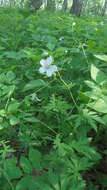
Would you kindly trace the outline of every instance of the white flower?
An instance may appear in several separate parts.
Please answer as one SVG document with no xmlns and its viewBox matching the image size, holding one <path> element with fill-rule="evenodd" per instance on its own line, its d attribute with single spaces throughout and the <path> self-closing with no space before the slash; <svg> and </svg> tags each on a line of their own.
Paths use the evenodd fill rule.
<svg viewBox="0 0 107 190">
<path fill-rule="evenodd" d="M 65 40 L 64 39 L 63 35 L 62 37 L 59 38 L 59 41 Z"/>
<path fill-rule="evenodd" d="M 77 24 L 74 22 L 73 21 L 72 26 L 75 26 Z"/>
<path fill-rule="evenodd" d="M 102 21 L 99 23 L 103 26 L 104 25 L 104 21 Z"/>
<path fill-rule="evenodd" d="M 45 59 L 42 59 L 40 62 L 41 66 L 39 70 L 39 71 L 41 74 L 46 73 L 47 76 L 50 77 L 57 71 L 57 66 L 56 65 L 52 65 L 52 63 L 53 61 L 51 56 Z"/>
</svg>

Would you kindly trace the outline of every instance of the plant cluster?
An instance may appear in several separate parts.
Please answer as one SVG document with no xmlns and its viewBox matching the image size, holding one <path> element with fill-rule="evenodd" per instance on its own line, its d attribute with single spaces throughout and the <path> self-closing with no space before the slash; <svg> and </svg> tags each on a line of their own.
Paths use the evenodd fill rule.
<svg viewBox="0 0 107 190">
<path fill-rule="evenodd" d="M 107 133 L 107 67 L 107 23 L 105 18 L 102 23 L 101 18 L 94 19 L 86 18 L 87 19 L 73 17 L 70 15 L 59 13 L 49 13 L 44 12 L 30 15 L 25 11 L 11 11 L 1 9 L 0 12 L 0 100 L 0 190 L 92 190 L 105 190 L 107 187 Z"/>
</svg>

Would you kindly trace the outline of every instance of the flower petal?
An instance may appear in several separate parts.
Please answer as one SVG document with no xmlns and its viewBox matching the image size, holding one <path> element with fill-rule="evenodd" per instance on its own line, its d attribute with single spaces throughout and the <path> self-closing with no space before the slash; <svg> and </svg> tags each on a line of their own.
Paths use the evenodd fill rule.
<svg viewBox="0 0 107 190">
<path fill-rule="evenodd" d="M 51 65 L 53 61 L 52 56 L 51 56 L 47 58 L 46 61 L 46 65 Z"/>
<path fill-rule="evenodd" d="M 41 59 L 40 63 L 43 67 L 46 63 L 46 60 L 45 59 Z"/>
<path fill-rule="evenodd" d="M 41 74 L 46 72 L 45 67 L 40 67 L 39 71 Z"/>
<path fill-rule="evenodd" d="M 57 66 L 56 65 L 52 65 L 49 69 L 46 70 L 46 74 L 49 78 L 50 77 L 57 71 Z"/>
<path fill-rule="evenodd" d="M 49 77 L 51 77 L 53 73 L 51 70 L 52 69 L 49 69 L 46 71 L 46 75 Z"/>
<path fill-rule="evenodd" d="M 52 65 L 51 68 L 53 72 L 56 72 L 57 70 L 57 66 L 56 65 Z"/>
</svg>

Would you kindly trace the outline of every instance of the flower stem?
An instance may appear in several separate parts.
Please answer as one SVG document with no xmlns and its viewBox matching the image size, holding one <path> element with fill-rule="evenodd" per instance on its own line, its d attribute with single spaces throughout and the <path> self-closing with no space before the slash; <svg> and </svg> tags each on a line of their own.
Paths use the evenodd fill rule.
<svg viewBox="0 0 107 190">
<path fill-rule="evenodd" d="M 78 106 L 76 102 L 70 89 L 68 86 L 68 85 L 63 79 L 61 76 L 59 71 L 57 71 L 58 73 L 58 75 L 61 81 L 65 86 L 68 90 L 70 94 L 72 100 L 77 110 L 78 110 Z"/>
</svg>

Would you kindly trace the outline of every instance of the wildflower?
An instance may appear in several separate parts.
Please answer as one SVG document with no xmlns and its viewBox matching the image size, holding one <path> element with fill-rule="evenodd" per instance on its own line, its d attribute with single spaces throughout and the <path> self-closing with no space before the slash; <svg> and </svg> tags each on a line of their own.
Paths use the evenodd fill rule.
<svg viewBox="0 0 107 190">
<path fill-rule="evenodd" d="M 59 41 L 65 40 L 64 39 L 63 35 L 62 37 L 59 38 Z"/>
<path fill-rule="evenodd" d="M 102 21 L 99 23 L 103 26 L 104 25 L 104 21 Z"/>
<path fill-rule="evenodd" d="M 77 24 L 74 22 L 73 21 L 72 26 L 75 26 Z"/>
<path fill-rule="evenodd" d="M 41 74 L 46 73 L 47 76 L 50 77 L 57 71 L 57 66 L 56 65 L 52 65 L 52 63 L 53 61 L 51 56 L 45 59 L 42 59 L 40 62 L 41 66 L 39 70 L 39 71 Z"/>
</svg>

